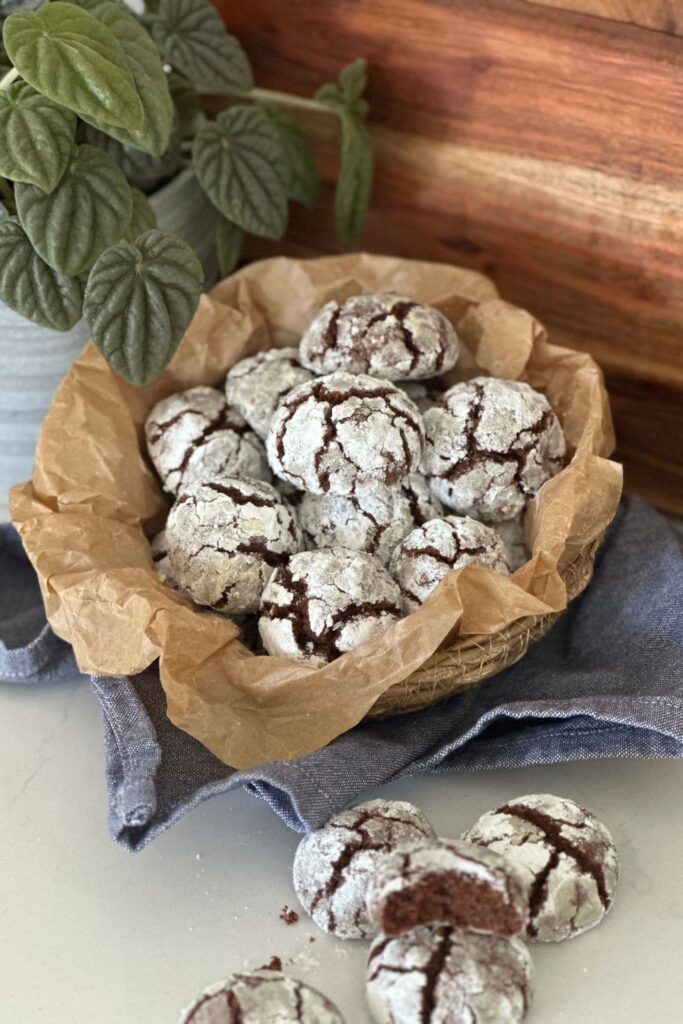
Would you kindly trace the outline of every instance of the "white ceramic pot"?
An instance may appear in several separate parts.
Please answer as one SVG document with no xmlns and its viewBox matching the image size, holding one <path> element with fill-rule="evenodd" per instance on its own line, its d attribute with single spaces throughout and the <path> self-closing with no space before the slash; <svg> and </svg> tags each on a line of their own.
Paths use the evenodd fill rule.
<svg viewBox="0 0 683 1024">
<path fill-rule="evenodd" d="M 31 476 L 34 449 L 40 425 L 58 384 L 88 339 L 88 326 L 81 321 L 68 333 L 57 332 L 34 325 L 0 303 L 0 519 L 7 516 L 7 488 Z M 199 186 L 193 172 L 186 170 L 150 197 L 160 227 L 184 238 L 196 251 L 204 267 L 206 288 L 215 283 L 216 269 L 213 240 L 218 214 Z"/>
</svg>

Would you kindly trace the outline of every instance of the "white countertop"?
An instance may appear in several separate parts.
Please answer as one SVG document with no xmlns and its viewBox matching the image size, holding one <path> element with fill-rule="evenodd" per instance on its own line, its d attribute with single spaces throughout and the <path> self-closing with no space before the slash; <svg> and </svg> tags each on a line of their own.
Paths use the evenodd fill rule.
<svg viewBox="0 0 683 1024">
<path fill-rule="evenodd" d="M 279 955 L 288 971 L 316 985 L 338 1004 L 349 1024 L 370 1024 L 363 999 L 363 968 L 367 944 L 335 940 L 319 932 L 304 916 L 292 927 L 278 919 L 283 905 L 298 907 L 290 883 L 291 860 L 298 840 L 265 804 L 241 791 L 213 799 L 194 811 L 140 854 L 131 855 L 115 845 L 106 832 L 103 751 L 98 702 L 85 683 L 68 682 L 33 688 L 0 686 L 0 1022 L 19 1024 L 176 1024 L 180 1012 L 203 988 L 236 969 L 260 966 Z M 528 1024 L 643 1024 L 653 1020 L 675 1024 L 683 1019 L 683 875 L 681 871 L 683 762 L 611 761 L 456 775 L 425 776 L 384 787 L 381 793 L 417 802 L 443 835 L 457 835 L 485 810 L 526 792 L 550 791 L 570 797 L 594 810 L 612 830 L 622 859 L 622 878 L 614 909 L 601 927 L 559 946 L 533 946 L 538 988 Z"/>
</svg>

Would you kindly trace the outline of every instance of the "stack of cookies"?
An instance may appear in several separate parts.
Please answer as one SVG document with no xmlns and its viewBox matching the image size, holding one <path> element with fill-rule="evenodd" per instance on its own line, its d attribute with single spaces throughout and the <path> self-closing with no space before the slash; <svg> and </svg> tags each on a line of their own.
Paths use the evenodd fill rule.
<svg viewBox="0 0 683 1024">
<path fill-rule="evenodd" d="M 545 793 L 518 798 L 483 816 L 459 839 L 439 839 L 420 809 L 403 801 L 373 800 L 337 814 L 324 827 L 304 837 L 297 850 L 293 872 L 294 888 L 304 909 L 321 929 L 341 939 L 372 939 L 367 961 L 366 996 L 373 1019 L 380 1024 L 519 1024 L 527 1014 L 533 991 L 533 966 L 526 939 L 555 943 L 578 935 L 600 923 L 612 905 L 619 873 L 617 853 L 609 831 L 595 816 L 572 801 Z M 269 1024 L 342 1023 L 342 1016 L 321 994 L 275 971 L 236 975 L 203 995 L 183 1018 L 183 1024 Z"/>
<path fill-rule="evenodd" d="M 165 490 L 175 499 L 164 531 L 151 543 L 158 574 L 197 604 L 234 617 L 258 616 L 258 632 L 265 652 L 321 666 L 383 631 L 424 602 L 448 572 L 473 563 L 507 574 L 527 560 L 521 523 L 527 503 L 562 466 L 566 448 L 560 423 L 545 397 L 525 383 L 480 377 L 447 388 L 443 377 L 458 361 L 460 342 L 451 324 L 438 310 L 390 293 L 377 293 L 327 303 L 304 332 L 299 348 L 272 349 L 240 361 L 228 372 L 224 391 L 200 386 L 166 398 L 153 408 L 146 425 L 147 449 Z"/>
</svg>

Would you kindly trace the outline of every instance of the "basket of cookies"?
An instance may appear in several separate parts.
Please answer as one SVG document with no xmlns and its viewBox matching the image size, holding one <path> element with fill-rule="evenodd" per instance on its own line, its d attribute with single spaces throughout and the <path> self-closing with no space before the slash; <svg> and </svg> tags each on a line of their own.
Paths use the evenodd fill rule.
<svg viewBox="0 0 683 1024">
<path fill-rule="evenodd" d="M 233 767 L 244 767 L 317 749 L 368 715 L 388 715 L 423 707 L 474 685 L 517 660 L 589 582 L 597 545 L 617 506 L 621 490 L 621 468 L 609 460 L 614 436 L 601 372 L 589 356 L 552 345 L 534 317 L 500 300 L 492 283 L 471 270 L 356 253 L 307 261 L 273 259 L 247 266 L 204 298 L 169 368 L 152 384 L 137 389 L 115 375 L 92 344 L 86 347 L 55 396 L 39 441 L 33 479 L 12 492 L 12 516 L 39 577 L 53 630 L 72 644 L 83 672 L 129 676 L 158 661 L 170 719 Z"/>
</svg>

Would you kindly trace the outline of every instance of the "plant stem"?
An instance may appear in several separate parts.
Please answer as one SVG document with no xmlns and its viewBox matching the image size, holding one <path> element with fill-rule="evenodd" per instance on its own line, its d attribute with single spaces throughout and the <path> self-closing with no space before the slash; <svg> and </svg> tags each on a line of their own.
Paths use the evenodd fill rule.
<svg viewBox="0 0 683 1024">
<path fill-rule="evenodd" d="M 238 98 L 251 99 L 256 101 L 271 102 L 295 108 L 311 110 L 328 114 L 333 113 L 329 107 L 318 101 L 279 91 L 260 88 L 252 88 L 251 90 L 237 91 L 231 92 L 230 95 Z"/>
<path fill-rule="evenodd" d="M 19 73 L 13 66 L 0 80 L 0 90 L 7 88 L 15 79 L 19 77 Z"/>
</svg>

